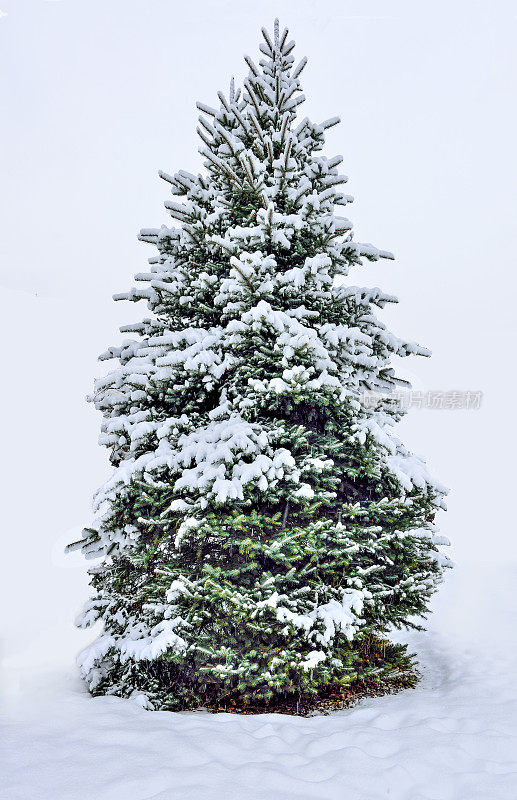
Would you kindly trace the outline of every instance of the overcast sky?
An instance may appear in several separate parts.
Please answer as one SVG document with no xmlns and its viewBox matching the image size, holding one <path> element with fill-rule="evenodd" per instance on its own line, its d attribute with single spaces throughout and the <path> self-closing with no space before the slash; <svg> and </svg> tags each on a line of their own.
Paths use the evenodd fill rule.
<svg viewBox="0 0 517 800">
<path fill-rule="evenodd" d="M 60 549 L 70 530 L 88 522 L 90 494 L 106 475 L 106 455 L 96 444 L 100 418 L 82 399 L 103 367 L 95 363 L 96 354 L 118 340 L 117 326 L 145 314 L 144 308 L 111 303 L 110 294 L 130 288 L 133 273 L 144 270 L 150 249 L 136 240 L 139 228 L 169 223 L 162 205 L 168 194 L 156 171 L 198 170 L 195 100 L 216 104 L 216 92 L 246 74 L 243 53 L 257 56 L 261 24 L 270 27 L 276 14 L 298 43 L 295 55 L 310 57 L 302 77 L 307 100 L 303 112 L 318 122 L 339 113 L 343 123 L 329 132 L 327 155 L 342 154 L 355 204 L 348 209 L 359 239 L 395 252 L 397 261 L 367 266 L 351 275 L 352 282 L 377 285 L 399 296 L 401 304 L 384 315 L 394 331 L 433 349 L 433 358 L 409 364 L 417 388 L 484 391 L 481 411 L 413 411 L 400 427 L 406 442 L 428 459 L 438 479 L 451 486 L 450 509 L 441 524 L 454 543 L 453 557 L 483 559 L 487 552 L 516 556 L 514 512 L 510 508 L 515 490 L 515 299 L 517 191 L 516 61 L 517 5 L 503 0 L 423 3 L 395 0 L 389 2 L 204 0 L 0 0 L 1 150 L 0 243 L 3 337 L 3 441 L 9 455 L 6 482 L 14 559 L 21 544 L 38 555 L 26 566 L 35 581 L 54 581 L 67 593 L 73 581 L 62 577 Z M 38 578 L 54 543 L 54 572 Z"/>
</svg>

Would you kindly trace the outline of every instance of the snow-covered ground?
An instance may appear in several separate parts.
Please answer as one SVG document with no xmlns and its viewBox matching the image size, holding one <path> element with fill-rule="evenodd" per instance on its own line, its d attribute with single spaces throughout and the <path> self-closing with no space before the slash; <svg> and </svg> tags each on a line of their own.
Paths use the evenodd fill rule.
<svg viewBox="0 0 517 800">
<path fill-rule="evenodd" d="M 53 631 L 56 647 L 54 662 L 37 642 L 6 660 L 2 682 L 5 692 L 3 731 L 4 768 L 0 791 L 1 800 L 238 800 L 378 800 L 514 800 L 517 796 L 517 695 L 514 684 L 517 667 L 515 628 L 517 563 L 489 566 L 463 563 L 447 574 L 446 583 L 436 598 L 428 632 L 411 635 L 411 643 L 419 656 L 423 679 L 417 689 L 396 695 L 366 700 L 350 710 L 308 718 L 273 715 L 240 716 L 227 714 L 147 712 L 130 700 L 88 697 L 71 662 L 77 635 L 66 625 Z"/>
</svg>

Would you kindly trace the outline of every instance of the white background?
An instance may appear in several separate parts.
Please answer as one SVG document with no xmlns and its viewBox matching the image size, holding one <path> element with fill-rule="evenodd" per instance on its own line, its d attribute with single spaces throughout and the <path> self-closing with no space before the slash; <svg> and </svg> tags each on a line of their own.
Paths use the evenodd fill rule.
<svg viewBox="0 0 517 800">
<path fill-rule="evenodd" d="M 515 313 L 516 125 L 515 102 L 517 10 L 511 2 L 392 2 L 204 0 L 188 3 L 159 0 L 0 0 L 0 79 L 2 84 L 0 235 L 2 344 L 2 610 L 5 651 L 14 656 L 30 646 L 50 660 L 65 647 L 70 660 L 82 637 L 73 631 L 65 643 L 62 633 L 88 592 L 82 557 L 64 557 L 61 549 L 90 519 L 90 496 L 108 473 L 106 455 L 96 443 L 100 418 L 83 400 L 103 366 L 95 363 L 97 354 L 118 340 L 117 327 L 145 315 L 144 306 L 112 303 L 110 294 L 130 288 L 133 272 L 145 270 L 150 249 L 135 239 L 140 227 L 169 223 L 162 204 L 168 187 L 155 176 L 158 169 L 198 171 L 195 100 L 216 104 L 216 90 L 227 88 L 230 75 L 245 76 L 244 51 L 257 58 L 260 25 L 270 27 L 276 13 L 299 44 L 294 54 L 310 58 L 302 79 L 307 99 L 303 110 L 317 122 L 339 113 L 344 122 L 329 132 L 326 155 L 341 153 L 355 203 L 349 210 L 358 239 L 395 252 L 397 261 L 368 266 L 351 274 L 351 282 L 378 285 L 401 299 L 384 317 L 394 331 L 433 349 L 433 359 L 406 362 L 418 389 L 484 391 L 480 411 L 412 411 L 399 428 L 402 436 L 451 490 L 448 513 L 441 520 L 442 531 L 453 541 L 452 556 L 457 562 L 515 559 Z"/>
</svg>

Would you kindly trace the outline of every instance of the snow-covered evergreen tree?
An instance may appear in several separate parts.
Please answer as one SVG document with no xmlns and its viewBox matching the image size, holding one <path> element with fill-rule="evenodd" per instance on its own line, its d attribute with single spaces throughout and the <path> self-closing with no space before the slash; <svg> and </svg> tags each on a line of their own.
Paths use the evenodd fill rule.
<svg viewBox="0 0 517 800">
<path fill-rule="evenodd" d="M 79 655 L 80 667 L 92 694 L 145 694 L 154 708 L 187 708 L 233 695 L 245 703 L 289 693 L 305 698 L 327 684 L 375 674 L 382 681 L 404 663 L 404 647 L 387 646 L 383 660 L 370 658 L 372 643 L 392 626 L 412 625 L 411 616 L 423 614 L 445 564 L 432 521 L 446 491 L 429 477 L 423 462 L 408 452 L 391 430 L 403 413 L 390 393 L 399 384 L 389 358 L 430 352 L 389 332 L 373 311 L 397 300 L 379 290 L 354 287 L 344 278 L 364 259 L 392 258 L 390 253 L 353 241 L 350 221 L 335 212 L 353 199 L 341 189 L 347 179 L 337 171 L 342 158 L 321 156 L 326 130 L 340 121 L 335 117 L 317 125 L 298 113 L 304 100 L 299 80 L 307 59 L 295 65 L 292 42 L 275 21 L 273 37 L 264 29 L 259 65 L 246 56 L 249 73 L 240 91 L 231 82 L 228 96 L 219 93 L 219 108 L 198 104 L 205 174 L 161 174 L 176 199 L 164 203 L 176 225 L 141 231 L 141 239 L 158 248 L 148 272 L 135 276 L 142 286 L 115 298 L 147 302 L 149 317 L 120 329 L 132 336 L 100 357 L 118 362 L 107 376 L 97 381 L 92 400 L 103 415 L 101 443 L 109 449 L 114 473 L 94 499 L 98 517 L 78 544 L 88 558 L 102 559 L 90 571 L 94 593 L 77 623 L 85 627 L 102 620 L 102 634 Z"/>
</svg>

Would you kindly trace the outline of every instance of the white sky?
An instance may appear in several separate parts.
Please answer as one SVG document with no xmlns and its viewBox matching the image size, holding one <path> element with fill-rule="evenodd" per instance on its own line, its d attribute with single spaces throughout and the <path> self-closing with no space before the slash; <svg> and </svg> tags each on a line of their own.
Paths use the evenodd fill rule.
<svg viewBox="0 0 517 800">
<path fill-rule="evenodd" d="M 438 478 L 452 488 L 448 512 L 441 524 L 454 543 L 453 557 L 483 559 L 490 547 L 493 556 L 516 557 L 514 514 L 510 508 L 515 492 L 515 324 L 517 183 L 516 68 L 517 5 L 501 0 L 420 3 L 397 0 L 386 2 L 205 0 L 189 3 L 153 0 L 0 0 L 0 71 L 2 106 L 0 165 L 0 280 L 4 344 L 3 444 L 7 451 L 7 540 L 15 559 L 21 549 L 36 591 L 53 581 L 64 595 L 79 581 L 84 598 L 82 569 L 65 571 L 58 551 L 69 529 L 87 523 L 90 496 L 107 471 L 105 455 L 96 443 L 100 418 L 82 399 L 103 367 L 95 364 L 96 354 L 118 340 L 117 326 L 145 314 L 144 306 L 111 303 L 110 294 L 130 287 L 133 273 L 144 269 L 151 250 L 136 239 L 139 228 L 169 222 L 162 205 L 168 187 L 156 177 L 157 170 L 198 169 L 195 100 L 215 104 L 217 89 L 226 89 L 232 73 L 240 80 L 246 72 L 242 53 L 257 56 L 261 24 L 270 27 L 276 14 L 298 43 L 295 54 L 310 58 L 302 77 L 307 100 L 303 110 L 318 122 L 338 113 L 344 122 L 329 132 L 327 154 L 341 153 L 355 203 L 348 209 L 359 239 L 396 252 L 397 259 L 352 274 L 353 282 L 380 285 L 402 301 L 384 316 L 394 331 L 433 349 L 433 358 L 408 364 L 418 386 L 433 389 L 481 389 L 485 394 L 481 412 L 411 412 L 400 432 L 412 448 L 427 457 Z"/>
</svg>

